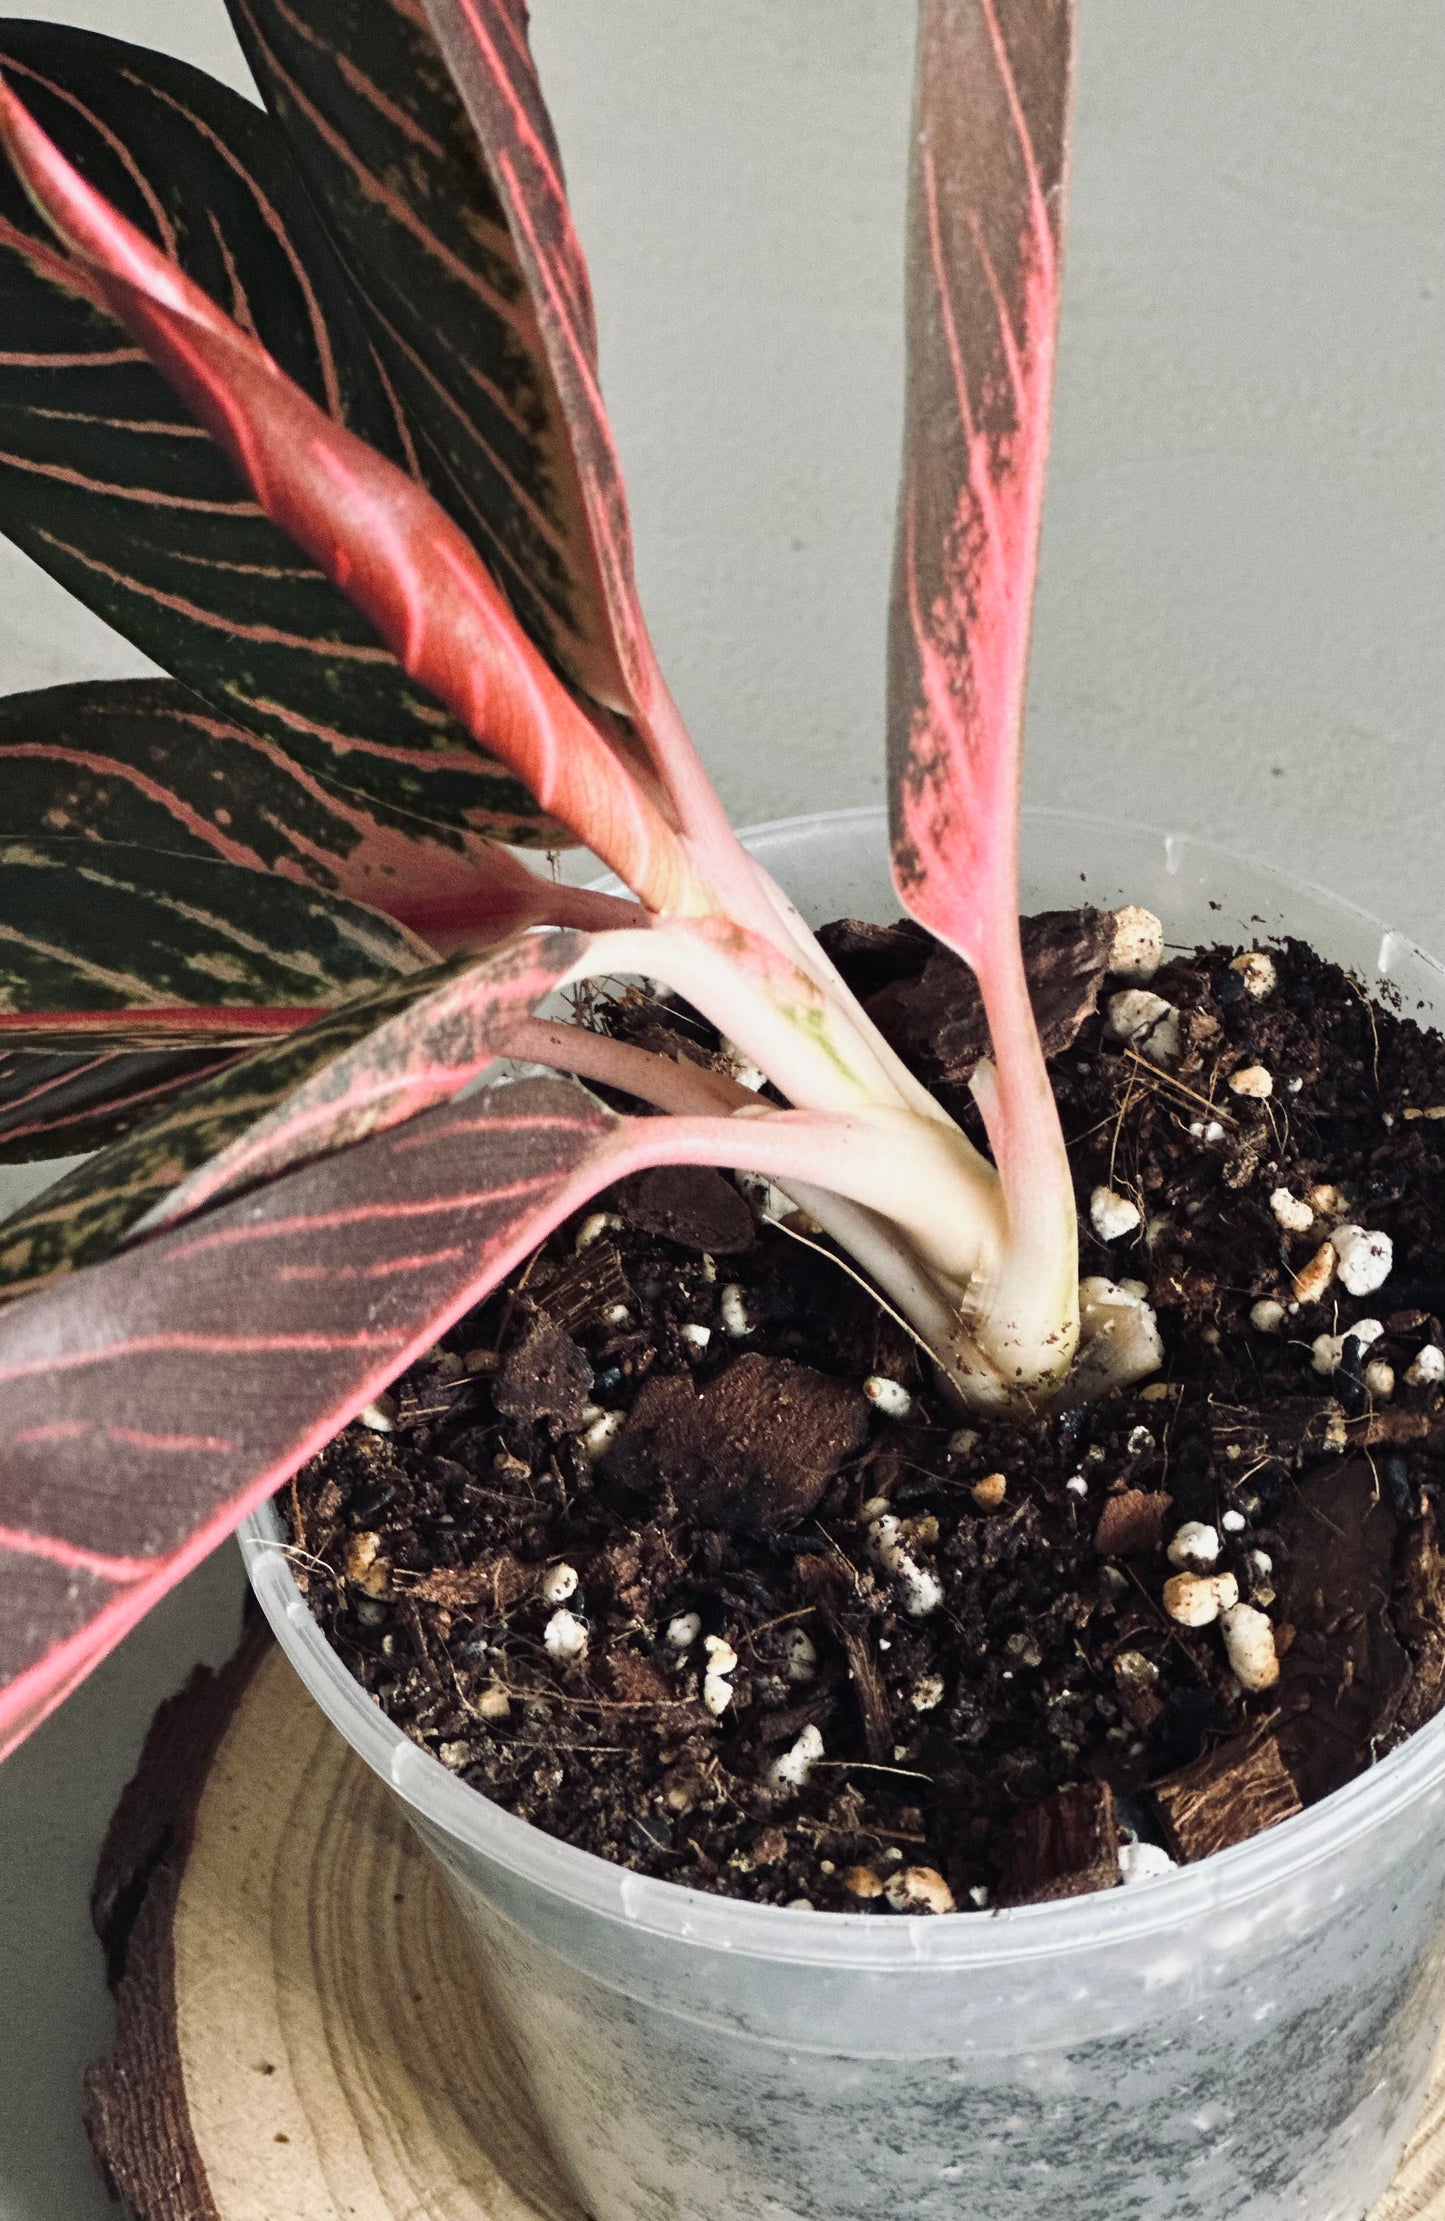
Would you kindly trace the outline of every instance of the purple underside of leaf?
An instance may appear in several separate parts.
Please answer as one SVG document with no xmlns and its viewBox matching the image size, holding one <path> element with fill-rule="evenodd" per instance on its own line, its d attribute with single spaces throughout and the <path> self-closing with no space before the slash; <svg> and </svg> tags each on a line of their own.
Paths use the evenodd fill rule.
<svg viewBox="0 0 1445 2221">
<path fill-rule="evenodd" d="M 1059 238 L 1071 41 L 1069 0 L 925 0 L 920 36 L 919 107 L 910 230 L 908 430 L 895 576 L 890 685 L 895 877 L 912 913 L 977 965 L 987 967 L 1015 930 L 1019 765 L 1029 634 L 1047 451 L 1059 289 Z"/>
<path fill-rule="evenodd" d="M 105 300 L 234 459 L 266 513 L 354 600 L 411 673 L 523 777 L 544 807 L 565 821 L 657 908 L 685 902 L 692 875 L 660 811 L 526 638 L 460 530 L 415 482 L 332 420 L 148 240 L 86 185 L 7 87 L 0 96 L 0 126 L 27 189 Z"/>
</svg>

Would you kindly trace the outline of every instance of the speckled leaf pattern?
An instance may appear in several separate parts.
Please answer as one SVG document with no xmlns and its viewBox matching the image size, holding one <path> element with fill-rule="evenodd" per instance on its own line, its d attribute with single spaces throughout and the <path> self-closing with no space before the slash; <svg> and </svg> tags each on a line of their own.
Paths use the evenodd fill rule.
<svg viewBox="0 0 1445 2221">
<path fill-rule="evenodd" d="M 55 1275 L 103 1260 L 151 1212 L 203 1168 L 227 1166 L 227 1153 L 265 1134 L 278 1109 L 321 1075 L 320 1095 L 340 1113 L 326 1132 L 314 1126 L 307 1139 L 312 1154 L 339 1145 L 346 1093 L 357 1093 L 354 1052 L 378 1036 L 370 1062 L 387 1058 L 397 1036 L 384 1030 L 419 1006 L 433 1005 L 416 1070 L 405 1074 L 407 1094 L 382 1090 L 370 1105 L 374 1126 L 392 1122 L 459 1088 L 502 1048 L 509 1009 L 528 1010 L 571 956 L 572 935 L 536 935 L 482 963 L 464 956 L 366 992 L 300 1030 L 248 1052 L 195 1085 L 0 1224 L 0 1298 L 25 1294 Z M 460 1015 L 444 994 L 463 980 L 472 983 Z M 483 978 L 493 984 L 489 999 L 475 991 Z M 359 1119 L 344 1138 L 355 1139 L 366 1129 Z"/>
<path fill-rule="evenodd" d="M 905 460 L 890 643 L 890 752 L 894 789 L 894 858 L 899 890 L 912 913 L 976 964 L 990 935 L 1013 932 L 1022 715 L 1052 390 L 1072 36 L 1071 0 L 923 0 L 909 244 L 909 356 Z"/>
<path fill-rule="evenodd" d="M 20 1163 L 72 1155 L 102 1147 L 139 1122 L 151 1118 L 176 1095 L 233 1060 L 239 1051 L 210 1049 L 186 1051 L 56 1053 L 38 1050 L 0 1051 L 0 1163 Z"/>
<path fill-rule="evenodd" d="M 217 1152 L 165 1195 L 146 1217 L 145 1230 L 195 1214 L 242 1187 L 269 1181 L 306 1162 L 402 1122 L 461 1091 L 511 1048 L 511 1032 L 557 985 L 586 945 L 583 935 L 552 931 L 516 935 L 479 960 L 458 962 L 444 978 L 430 973 L 426 996 L 393 995 L 391 1012 L 376 1011 L 376 1021 L 352 1046 L 332 1055 L 227 1147 Z"/>
<path fill-rule="evenodd" d="M 78 839 L 0 838 L 0 1048 L 196 1044 L 270 1029 L 275 1014 L 330 1008 L 385 977 L 421 970 L 431 955 L 423 943 L 379 914 L 279 877 L 200 857 Z"/>
<path fill-rule="evenodd" d="M 0 1756 L 24 1737 L 169 1589 L 265 1497 L 608 1176 L 619 1121 L 570 1083 L 538 1081 L 485 1090 L 313 1164 L 87 1272 L 68 1276 L 0 1315 Z"/>
<path fill-rule="evenodd" d="M 404 405 L 423 478 L 490 563 L 523 622 L 556 664 L 596 699 L 624 711 L 633 705 L 629 658 L 615 640 L 618 544 L 611 523 L 601 536 L 589 418 L 601 419 L 595 398 L 578 415 L 577 380 L 556 357 L 551 289 L 538 286 L 532 242 L 516 222 L 509 182 L 490 135 L 474 131 L 418 0 L 227 0 L 233 22 L 263 95 L 285 132 L 372 316 L 371 333 Z M 596 336 L 587 274 L 565 218 L 556 149 L 514 7 L 506 66 L 527 100 L 527 126 L 557 182 L 567 259 L 557 263 L 583 383 L 595 394 Z M 610 502 L 620 512 L 626 592 L 632 589 L 616 464 Z"/>
<path fill-rule="evenodd" d="M 570 213 L 561 161 L 527 38 L 527 8 L 516 0 L 423 0 L 425 11 L 488 164 L 528 287 L 552 385 L 568 431 L 572 459 L 625 690 L 620 705 L 648 716 L 656 673 L 636 596 L 626 492 L 598 382 L 596 329 L 588 272 Z"/>
<path fill-rule="evenodd" d="M 0 528 L 88 605 L 200 695 L 221 718 L 246 726 L 392 830 L 431 826 L 496 831 L 507 839 L 557 841 L 522 784 L 480 751 L 470 735 L 410 678 L 350 601 L 265 518 L 229 460 L 64 258 L 8 168 L 0 170 Z M 93 34 L 9 22 L 0 28 L 0 68 L 85 176 L 265 345 L 319 406 L 406 468 L 412 452 L 399 399 L 367 336 L 363 314 L 273 123 L 250 103 L 183 64 Z"/>
<path fill-rule="evenodd" d="M 482 835 L 397 812 L 381 812 L 319 779 L 264 735 L 224 717 L 175 680 L 91 681 L 0 698 L 0 833 L 102 839 L 189 853 L 266 871 L 371 905 L 425 932 L 427 916 L 441 903 L 461 905 L 510 884 L 518 867 Z"/>
</svg>

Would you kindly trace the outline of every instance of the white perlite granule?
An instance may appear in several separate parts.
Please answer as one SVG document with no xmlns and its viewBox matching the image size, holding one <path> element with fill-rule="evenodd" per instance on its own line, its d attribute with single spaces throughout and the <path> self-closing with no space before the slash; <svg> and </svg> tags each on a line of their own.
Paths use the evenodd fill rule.
<svg viewBox="0 0 1445 2221">
<path fill-rule="evenodd" d="M 1337 1267 L 1339 1280 L 1350 1294 L 1363 1297 L 1377 1291 L 1389 1276 L 1393 1263 L 1393 1244 L 1390 1236 L 1377 1230 L 1368 1230 L 1357 1225 L 1346 1225 L 1337 1228 L 1332 1238 L 1338 1262 Z"/>
</svg>

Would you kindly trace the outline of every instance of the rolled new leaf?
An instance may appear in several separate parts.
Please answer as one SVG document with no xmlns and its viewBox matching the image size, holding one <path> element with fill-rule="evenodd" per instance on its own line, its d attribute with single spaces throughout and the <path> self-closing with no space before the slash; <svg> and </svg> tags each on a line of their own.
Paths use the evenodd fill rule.
<svg viewBox="0 0 1445 2221">
<path fill-rule="evenodd" d="M 432 499 L 385 459 L 334 422 L 141 233 L 88 187 L 6 86 L 0 93 L 0 130 L 21 179 L 77 264 L 238 464 L 268 515 L 334 579 L 391 644 L 407 670 L 522 776 L 540 803 L 585 839 L 652 908 L 705 908 L 706 900 L 661 812 L 527 640 L 467 541 Z"/>
<path fill-rule="evenodd" d="M 358 816 L 429 839 L 437 826 L 553 845 L 559 838 L 516 776 L 480 751 L 467 731 L 424 698 L 332 581 L 304 560 L 257 506 L 227 455 L 211 440 L 97 295 L 66 262 L 14 177 L 0 172 L 0 527 L 64 585 L 203 698 L 217 717 L 244 725 L 315 778 L 332 780 L 353 797 Z M 283 135 L 252 103 L 176 60 L 89 33 L 47 24 L 0 23 L 0 61 L 69 159 L 215 300 L 232 309 L 322 410 L 405 467 L 411 452 L 398 402 L 369 340 L 366 317 L 292 166 Z"/>
</svg>

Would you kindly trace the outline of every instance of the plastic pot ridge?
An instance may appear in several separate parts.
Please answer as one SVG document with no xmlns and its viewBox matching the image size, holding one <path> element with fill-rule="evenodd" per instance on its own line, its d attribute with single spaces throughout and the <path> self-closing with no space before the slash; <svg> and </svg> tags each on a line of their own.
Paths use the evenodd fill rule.
<svg viewBox="0 0 1445 2221">
<path fill-rule="evenodd" d="M 324 1712 L 392 1789 L 445 1874 L 476 1947 L 477 1969 L 524 2062 L 543 2118 L 595 2221 L 1326 2221 L 1361 2221 L 1388 2183 L 1421 2105 L 1445 2010 L 1445 1718 L 1322 1804 L 1257 1839 L 1162 1880 L 1057 1904 L 940 1919 L 819 1914 L 736 1903 L 622 1871 L 520 1822 L 459 1781 L 393 1727 L 332 1652 L 294 1585 L 270 1511 L 241 1532 L 252 1583 L 286 1653 Z M 1024 827 L 1024 908 L 1140 902 L 1160 913 L 1171 943 L 1300 936 L 1425 1023 L 1445 1024 L 1445 970 L 1378 921 L 1324 893 L 1191 840 L 1062 813 L 1029 812 Z M 882 812 L 864 809 L 758 828 L 748 841 L 809 917 L 895 915 Z"/>
</svg>

